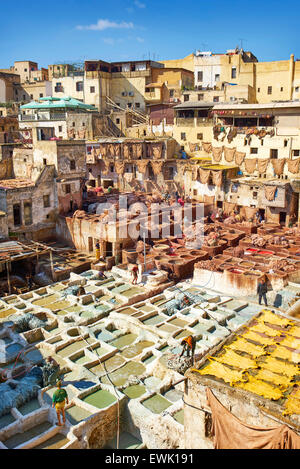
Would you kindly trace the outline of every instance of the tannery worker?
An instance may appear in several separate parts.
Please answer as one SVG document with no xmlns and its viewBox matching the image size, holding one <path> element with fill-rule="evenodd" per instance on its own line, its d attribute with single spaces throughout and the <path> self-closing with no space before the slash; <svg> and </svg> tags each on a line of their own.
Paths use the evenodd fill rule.
<svg viewBox="0 0 300 469">
<path fill-rule="evenodd" d="M 56 409 L 57 417 L 58 421 L 57 425 L 61 427 L 61 419 L 60 417 L 62 413 L 63 423 L 64 425 L 66 421 L 65 412 L 65 403 L 69 404 L 68 397 L 66 390 L 61 388 L 63 382 L 59 381 L 57 383 L 57 390 L 54 392 L 52 400 L 52 407 Z"/>
<path fill-rule="evenodd" d="M 187 352 L 187 356 L 190 357 L 190 353 L 192 354 L 192 358 L 194 358 L 194 354 L 195 350 L 196 342 L 193 336 L 188 336 L 188 337 L 182 340 L 181 344 L 183 347 L 180 357 L 184 356 L 184 352 Z"/>
<path fill-rule="evenodd" d="M 267 300 L 267 296 L 266 295 L 268 290 L 267 283 L 265 279 L 262 279 L 258 284 L 257 291 L 258 296 L 259 294 L 259 303 L 261 306 L 262 300 L 263 299 L 264 299 L 265 305 L 268 306 Z"/>
<path fill-rule="evenodd" d="M 138 274 L 138 265 L 135 265 L 132 269 L 132 273 L 133 279 L 132 284 L 135 285 L 137 284 Z"/>
<path fill-rule="evenodd" d="M 95 247 L 96 247 L 95 251 L 96 257 L 96 261 L 99 262 L 100 258 L 100 246 L 99 242 L 97 242 Z"/>
</svg>

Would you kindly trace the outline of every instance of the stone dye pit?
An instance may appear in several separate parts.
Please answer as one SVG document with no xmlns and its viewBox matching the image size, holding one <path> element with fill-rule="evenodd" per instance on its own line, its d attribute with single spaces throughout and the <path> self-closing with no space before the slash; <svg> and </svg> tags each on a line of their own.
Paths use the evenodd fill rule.
<svg viewBox="0 0 300 469">
<path fill-rule="evenodd" d="M 13 448 L 61 449 L 68 448 L 115 448 L 118 429 L 118 415 L 120 415 L 120 448 L 184 448 L 184 407 L 183 398 L 184 388 L 183 375 L 171 366 L 173 358 L 181 351 L 180 342 L 185 336 L 192 334 L 196 339 L 195 360 L 199 361 L 211 350 L 252 319 L 260 310 L 258 305 L 245 299 L 237 299 L 216 291 L 204 289 L 195 283 L 183 282 L 160 291 L 148 289 L 144 286 L 134 289 L 114 272 L 107 281 L 91 280 L 97 273 L 91 271 L 81 274 L 72 274 L 69 281 L 54 284 L 27 295 L 15 295 L 12 299 L 15 308 L 8 307 L 9 297 L 0 301 L 0 307 L 10 312 L 0 320 L 0 362 L 2 382 L 0 388 L 5 397 L 15 395 L 13 400 L 4 398 L 0 405 L 0 448 Z M 66 409 L 67 424 L 61 428 L 55 425 L 56 415 L 51 403 L 54 388 L 43 388 L 39 366 L 47 356 L 52 356 L 60 366 L 60 375 L 69 397 L 69 404 Z M 41 320 L 40 327 L 17 332 L 15 325 L 20 317 L 28 312 Z M 73 292 L 81 285 L 86 288 L 85 295 L 78 297 Z M 292 287 L 291 295 L 296 295 L 298 291 L 296 287 Z M 24 304 L 24 309 L 18 309 L 18 304 Z M 129 290 L 134 296 L 124 295 Z"/>
</svg>

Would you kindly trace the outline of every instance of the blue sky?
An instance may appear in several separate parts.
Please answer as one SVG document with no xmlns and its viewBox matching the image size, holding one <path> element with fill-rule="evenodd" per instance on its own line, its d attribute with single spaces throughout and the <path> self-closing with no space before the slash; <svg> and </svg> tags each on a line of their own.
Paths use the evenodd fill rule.
<svg viewBox="0 0 300 469">
<path fill-rule="evenodd" d="M 233 0 L 222 1 L 198 0 L 104 0 L 64 0 L 56 2 L 41 2 L 36 0 L 18 1 L 1 2 L 1 19 L 0 68 L 8 68 L 16 60 L 36 60 L 40 66 L 63 62 L 70 63 L 96 59 L 112 61 L 152 59 L 156 60 L 182 58 L 198 49 L 209 50 L 219 53 L 235 47 L 243 41 L 243 49 L 252 51 L 260 61 L 287 60 L 292 52 L 300 60 L 300 45 L 299 26 L 300 2 L 296 0 L 272 0 L 244 2 Z"/>
</svg>

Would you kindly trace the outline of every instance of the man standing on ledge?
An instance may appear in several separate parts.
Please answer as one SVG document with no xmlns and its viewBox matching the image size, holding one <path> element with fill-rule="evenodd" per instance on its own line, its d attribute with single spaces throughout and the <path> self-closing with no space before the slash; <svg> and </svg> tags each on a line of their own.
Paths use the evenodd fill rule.
<svg viewBox="0 0 300 469">
<path fill-rule="evenodd" d="M 267 297 L 266 295 L 268 290 L 266 279 L 264 278 L 258 283 L 257 292 L 258 296 L 259 294 L 259 303 L 261 306 L 262 300 L 263 298 L 266 306 L 268 306 Z"/>
<path fill-rule="evenodd" d="M 57 415 L 58 422 L 57 424 L 58 426 L 62 426 L 60 417 L 61 413 L 63 418 L 63 423 L 64 425 L 66 421 L 65 412 L 65 403 L 69 404 L 67 392 L 63 389 L 61 387 L 63 382 L 59 381 L 57 383 L 57 387 L 58 389 L 54 392 L 52 401 L 52 405 L 53 409 L 55 405 Z"/>
</svg>

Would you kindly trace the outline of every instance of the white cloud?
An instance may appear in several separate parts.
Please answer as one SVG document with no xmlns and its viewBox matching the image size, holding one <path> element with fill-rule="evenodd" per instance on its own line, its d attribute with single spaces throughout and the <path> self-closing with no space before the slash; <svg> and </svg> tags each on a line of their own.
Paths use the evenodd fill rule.
<svg viewBox="0 0 300 469">
<path fill-rule="evenodd" d="M 113 46 L 118 43 L 123 43 L 124 41 L 124 39 L 120 38 L 119 39 L 109 38 L 105 38 L 104 37 L 103 42 L 109 45 Z"/>
<path fill-rule="evenodd" d="M 133 29 L 135 25 L 131 22 L 124 22 L 119 23 L 105 19 L 99 19 L 97 23 L 95 24 L 85 26 L 79 25 L 75 29 L 81 30 L 85 30 L 102 31 L 108 29 Z"/>
<path fill-rule="evenodd" d="M 138 37 L 136 37 L 136 40 L 141 43 L 143 43 L 145 41 L 144 38 Z"/>
<path fill-rule="evenodd" d="M 134 3 L 136 7 L 142 9 L 146 8 L 146 4 L 143 3 L 138 0 L 135 0 Z"/>
</svg>

